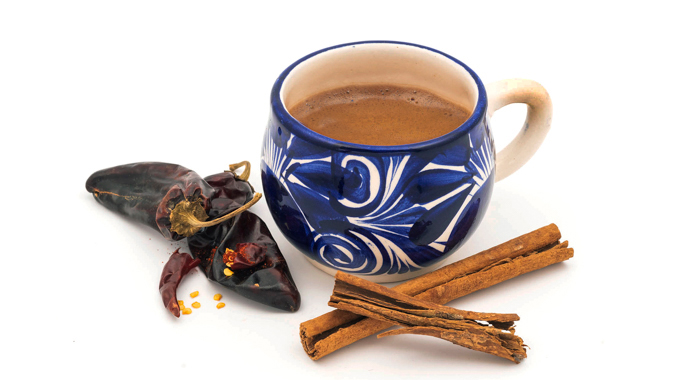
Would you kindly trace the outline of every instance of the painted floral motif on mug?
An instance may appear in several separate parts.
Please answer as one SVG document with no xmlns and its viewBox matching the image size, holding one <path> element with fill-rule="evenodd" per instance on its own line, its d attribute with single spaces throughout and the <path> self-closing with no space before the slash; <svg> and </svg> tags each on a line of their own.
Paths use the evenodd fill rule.
<svg viewBox="0 0 680 380">
<path fill-rule="evenodd" d="M 273 117 L 265 134 L 262 159 L 262 180 L 267 201 L 275 221 L 286 237 L 301 251 L 314 260 L 342 271 L 364 275 L 392 274 L 409 272 L 434 264 L 461 245 L 475 230 L 488 205 L 494 180 L 495 154 L 494 144 L 485 118 L 467 133 L 450 142 L 437 154 L 429 151 L 387 155 L 373 154 L 369 152 L 338 152 L 317 146 L 292 134 Z M 300 209 L 316 211 L 304 213 Z M 368 256 L 360 252 L 372 252 Z"/>
</svg>

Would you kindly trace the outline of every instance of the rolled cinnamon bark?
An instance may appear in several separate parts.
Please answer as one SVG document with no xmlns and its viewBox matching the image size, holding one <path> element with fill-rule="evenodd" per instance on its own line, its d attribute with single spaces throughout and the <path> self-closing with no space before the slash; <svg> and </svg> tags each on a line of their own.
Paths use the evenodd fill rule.
<svg viewBox="0 0 680 380">
<path fill-rule="evenodd" d="M 334 290 L 328 305 L 370 318 L 400 325 L 405 328 L 388 331 L 377 336 L 379 337 L 403 334 L 413 334 L 433 336 L 470 349 L 487 353 L 518 363 L 527 356 L 523 340 L 514 333 L 514 322 L 520 319 L 516 314 L 483 313 L 461 310 L 414 298 L 372 282 L 341 272 L 337 272 Z"/>
<path fill-rule="evenodd" d="M 478 290 L 487 288 L 498 283 L 573 257 L 573 249 L 567 248 L 567 242 L 559 244 L 561 233 L 556 225 L 551 224 L 469 257 L 394 287 L 394 290 L 422 300 L 443 304 Z M 312 360 L 317 360 L 347 345 L 391 327 L 391 323 L 359 316 L 353 313 L 340 310 L 335 310 L 300 324 L 300 336 L 303 347 Z"/>
</svg>

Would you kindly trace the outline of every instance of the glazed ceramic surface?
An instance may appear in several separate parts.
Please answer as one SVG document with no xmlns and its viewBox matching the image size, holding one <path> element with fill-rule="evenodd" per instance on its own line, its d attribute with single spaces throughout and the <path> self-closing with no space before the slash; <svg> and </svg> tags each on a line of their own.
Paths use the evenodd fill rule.
<svg viewBox="0 0 680 380">
<path fill-rule="evenodd" d="M 296 62 L 283 72 L 274 85 L 271 97 L 272 112 L 263 141 L 261 175 L 267 204 L 277 225 L 291 243 L 319 267 L 330 273 L 340 270 L 380 281 L 396 281 L 424 273 L 461 246 L 477 228 L 489 204 L 495 177 L 495 150 L 487 119 L 487 96 L 482 82 L 473 71 L 456 59 L 438 51 L 417 45 L 391 42 L 364 42 L 337 46 L 319 51 Z M 463 125 L 449 133 L 433 140 L 403 146 L 368 146 L 337 141 L 318 134 L 306 128 L 289 114 L 286 107 L 305 97 L 341 83 L 365 82 L 367 77 L 370 81 L 411 85 L 435 91 L 472 109 L 472 115 Z M 433 71 L 441 76 L 431 78 Z M 447 86 L 443 91 L 436 86 Z"/>
</svg>

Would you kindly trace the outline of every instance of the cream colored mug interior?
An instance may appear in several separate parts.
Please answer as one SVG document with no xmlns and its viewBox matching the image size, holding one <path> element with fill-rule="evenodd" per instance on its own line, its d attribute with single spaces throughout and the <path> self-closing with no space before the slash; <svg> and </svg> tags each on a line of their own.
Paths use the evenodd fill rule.
<svg viewBox="0 0 680 380">
<path fill-rule="evenodd" d="M 471 75 L 458 63 L 442 55 L 424 48 L 400 44 L 380 43 L 366 43 L 335 48 L 316 55 L 302 62 L 291 71 L 282 84 L 281 98 L 287 110 L 312 96 L 322 92 L 350 85 L 381 84 L 409 87 L 421 88 L 462 106 L 471 111 L 475 109 L 479 94 L 477 86 Z"/>
</svg>

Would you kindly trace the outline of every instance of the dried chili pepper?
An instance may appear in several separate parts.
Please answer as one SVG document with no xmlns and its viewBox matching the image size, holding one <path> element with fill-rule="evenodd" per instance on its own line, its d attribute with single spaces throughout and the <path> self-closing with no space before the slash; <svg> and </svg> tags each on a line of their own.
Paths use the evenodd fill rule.
<svg viewBox="0 0 680 380">
<path fill-rule="evenodd" d="M 168 239 L 177 240 L 193 235 L 203 228 L 219 224 L 250 207 L 260 199 L 261 194 L 253 192 L 252 187 L 247 181 L 251 166 L 247 161 L 230 166 L 230 171 L 217 175 L 215 179 L 220 189 L 215 189 L 193 171 L 179 165 L 154 162 L 144 162 L 113 167 L 95 172 L 86 182 L 86 189 L 93 194 L 96 200 L 106 207 L 155 228 Z M 241 166 L 245 166 L 244 172 L 239 176 L 233 172 Z"/>
<path fill-rule="evenodd" d="M 168 239 L 179 240 L 187 236 L 191 252 L 208 278 L 219 283 L 245 297 L 282 310 L 297 311 L 300 305 L 300 296 L 286 262 L 267 227 L 260 218 L 246 210 L 262 196 L 258 193 L 253 194 L 252 186 L 247 182 L 250 171 L 250 163 L 245 162 L 229 166 L 231 170 L 202 179 L 195 172 L 178 165 L 162 163 L 141 163 L 118 166 L 96 172 L 87 180 L 86 187 L 94 196 L 97 201 L 108 208 L 151 226 L 162 233 Z M 161 291 L 165 306 L 178 317 L 179 311 L 174 294 L 175 285 L 172 296 Z M 179 272 L 164 269 L 160 288 L 175 274 Z M 182 255 L 174 265 L 180 267 L 186 258 Z M 234 173 L 239 167 L 245 167 L 241 176 Z M 213 260 L 218 251 L 222 259 Z"/>
<path fill-rule="evenodd" d="M 217 282 L 243 296 L 252 300 L 286 311 L 297 311 L 300 306 L 300 296 L 286 262 L 266 225 L 258 216 L 247 210 L 229 221 L 206 230 L 187 239 L 191 253 L 202 262 L 199 266 L 210 280 Z M 228 250 L 234 251 L 235 257 L 230 267 L 226 266 L 231 260 L 224 260 L 224 253 L 231 254 Z M 224 268 L 231 269 L 232 275 L 226 276 Z"/>
<path fill-rule="evenodd" d="M 178 248 L 170 257 L 168 261 L 165 265 L 162 272 L 159 288 L 164 305 L 175 317 L 180 317 L 180 308 L 176 296 L 176 290 L 183 277 L 192 269 L 199 265 L 200 259 L 193 259 L 189 253 L 180 253 Z"/>
<path fill-rule="evenodd" d="M 210 227 L 187 239 L 192 255 L 201 260 L 200 267 L 210 280 L 217 282 L 243 296 L 252 300 L 286 311 L 297 311 L 300 305 L 300 296 L 284 257 L 265 223 L 256 214 L 246 211 L 231 219 L 216 226 Z M 214 189 L 221 189 L 220 174 L 204 178 Z M 229 269 L 234 273 L 228 276 L 225 273 L 225 269 Z"/>
</svg>

